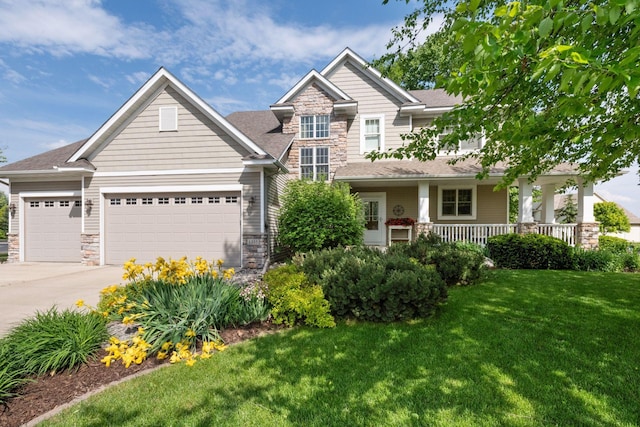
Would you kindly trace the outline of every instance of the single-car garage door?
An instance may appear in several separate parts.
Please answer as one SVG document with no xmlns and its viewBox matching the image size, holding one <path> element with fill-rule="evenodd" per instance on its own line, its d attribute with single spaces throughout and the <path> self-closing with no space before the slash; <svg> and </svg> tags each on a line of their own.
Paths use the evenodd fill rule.
<svg viewBox="0 0 640 427">
<path fill-rule="evenodd" d="M 122 264 L 134 256 L 138 263 L 153 262 L 158 257 L 178 259 L 184 256 L 194 260 L 197 255 L 209 260 L 223 259 L 226 266 L 241 266 L 241 198 L 239 192 L 223 192 L 219 193 L 105 194 L 105 263 L 110 264 Z"/>
<path fill-rule="evenodd" d="M 81 222 L 82 218 L 81 203 L 80 198 L 30 198 L 25 200 L 25 261 L 52 262 L 81 262 Z"/>
</svg>

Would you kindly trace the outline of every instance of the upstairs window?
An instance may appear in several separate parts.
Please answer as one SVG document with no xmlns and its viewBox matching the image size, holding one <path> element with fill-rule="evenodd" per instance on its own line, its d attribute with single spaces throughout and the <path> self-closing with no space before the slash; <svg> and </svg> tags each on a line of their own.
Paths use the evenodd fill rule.
<svg viewBox="0 0 640 427">
<path fill-rule="evenodd" d="M 361 116 L 361 153 L 365 153 L 373 151 L 379 151 L 384 150 L 384 116 Z"/>
<path fill-rule="evenodd" d="M 302 147 L 300 150 L 300 174 L 301 178 L 316 181 L 326 181 L 329 177 L 329 147 Z"/>
<path fill-rule="evenodd" d="M 467 152 L 477 150 L 482 148 L 484 144 L 484 135 L 480 133 L 468 139 L 460 141 L 456 144 L 450 145 L 451 148 L 447 149 L 446 147 L 442 148 L 441 152 L 445 155 L 447 151 Z M 444 133 L 440 134 L 438 137 L 439 143 L 447 135 L 451 133 L 451 130 L 447 129 Z"/>
<path fill-rule="evenodd" d="M 177 107 L 159 107 L 159 132 L 170 131 L 177 131 L 178 127 L 178 116 Z"/>
<path fill-rule="evenodd" d="M 468 187 L 439 187 L 438 219 L 476 219 L 476 186 Z"/>
<path fill-rule="evenodd" d="M 330 132 L 329 133 L 330 125 L 330 115 L 308 115 L 300 117 L 300 139 L 312 139 L 329 138 Z"/>
</svg>

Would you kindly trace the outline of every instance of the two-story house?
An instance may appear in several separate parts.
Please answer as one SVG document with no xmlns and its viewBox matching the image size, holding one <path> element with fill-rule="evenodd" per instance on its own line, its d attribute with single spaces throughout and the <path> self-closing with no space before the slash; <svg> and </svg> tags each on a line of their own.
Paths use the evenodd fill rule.
<svg viewBox="0 0 640 427">
<path fill-rule="evenodd" d="M 117 264 L 134 257 L 143 262 L 162 257 L 200 256 L 225 259 L 228 266 L 263 267 L 276 231 L 279 196 L 288 179 L 302 179 L 347 181 L 364 202 L 366 222 L 365 243 L 382 247 L 408 230 L 385 225 L 389 218 L 413 218 L 417 223 L 412 232 L 434 231 L 448 238 L 483 242 L 487 235 L 509 232 L 536 232 L 541 228 L 533 221 L 532 190 L 534 184 L 543 186 L 543 222 L 553 224 L 553 191 L 576 173 L 564 164 L 530 184 L 525 176 L 520 181 L 519 224 L 508 224 L 508 191 L 493 191 L 504 170 L 495 166 L 487 180 L 475 180 L 478 167 L 470 160 L 451 166 L 446 155 L 429 162 L 409 160 L 380 160 L 373 163 L 364 156 L 369 151 L 400 147 L 403 134 L 430 124 L 431 120 L 461 102 L 439 90 L 406 91 L 369 66 L 355 53 L 347 48 L 321 71 L 312 70 L 267 110 L 234 113 L 224 118 L 163 67 L 88 139 L 2 167 L 0 176 L 10 179 L 10 261 L 81 261 L 86 264 Z M 579 218 L 574 237 L 584 246 L 592 246 L 598 229 L 593 216 L 593 186 L 579 187 Z M 461 151 L 481 148 L 482 138 L 461 142 Z M 558 226 L 550 225 L 543 230 L 556 232 Z"/>
</svg>

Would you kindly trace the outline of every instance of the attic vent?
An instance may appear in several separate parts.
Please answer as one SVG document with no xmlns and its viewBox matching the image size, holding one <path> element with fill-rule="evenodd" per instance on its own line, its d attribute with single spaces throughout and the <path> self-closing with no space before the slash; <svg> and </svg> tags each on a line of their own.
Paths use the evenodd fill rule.
<svg viewBox="0 0 640 427">
<path fill-rule="evenodd" d="M 178 120 L 177 107 L 160 107 L 159 110 L 159 131 L 177 131 L 178 127 Z"/>
</svg>

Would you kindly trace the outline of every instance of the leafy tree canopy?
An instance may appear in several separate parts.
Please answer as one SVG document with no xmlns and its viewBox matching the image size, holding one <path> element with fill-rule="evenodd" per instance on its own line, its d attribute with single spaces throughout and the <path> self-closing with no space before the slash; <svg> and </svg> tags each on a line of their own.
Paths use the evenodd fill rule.
<svg viewBox="0 0 640 427">
<path fill-rule="evenodd" d="M 622 208 L 613 202 L 601 202 L 594 205 L 594 215 L 597 221 L 600 222 L 600 228 L 604 233 L 628 232 L 630 231 L 630 221 Z"/>
<path fill-rule="evenodd" d="M 7 235 L 8 231 L 8 222 L 9 218 L 8 201 L 7 195 L 0 190 L 0 239 L 5 239 Z"/>
<path fill-rule="evenodd" d="M 481 151 L 460 157 L 476 157 L 483 168 L 480 178 L 485 177 L 490 167 L 503 161 L 508 165 L 502 185 L 507 185 L 520 176 L 530 176 L 532 180 L 560 163 L 572 162 L 578 165 L 580 173 L 588 180 L 609 179 L 640 158 L 640 4 L 640 0 L 533 0 L 526 2 L 506 2 L 502 0 L 460 0 L 456 2 L 423 0 L 421 7 L 405 18 L 404 26 L 394 29 L 394 38 L 389 44 L 389 53 L 378 61 L 389 75 L 402 81 L 406 87 L 426 85 L 433 79 L 431 65 L 420 69 L 421 54 L 432 48 L 430 38 L 423 46 L 416 37 L 433 19 L 444 16 L 443 28 L 439 37 L 450 38 L 454 42 L 443 46 L 443 56 L 453 56 L 450 70 L 445 66 L 435 71 L 437 85 L 446 89 L 448 93 L 463 96 L 464 102 L 449 113 L 434 121 L 434 127 L 405 136 L 405 144 L 400 149 L 369 155 L 374 159 L 383 157 L 433 159 L 439 151 L 481 132 L 485 132 L 488 141 Z M 438 141 L 435 137 L 446 128 L 451 128 L 453 132 Z"/>
</svg>

